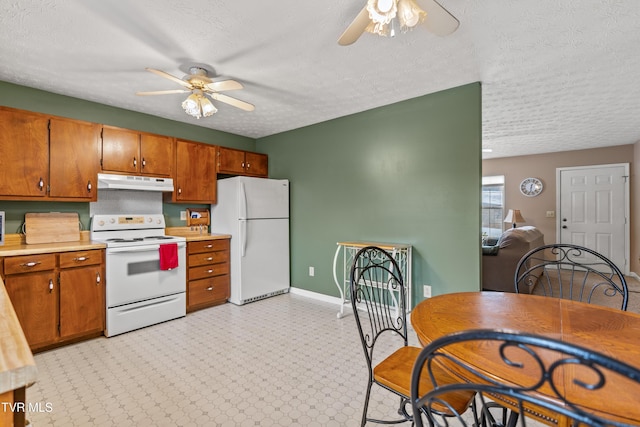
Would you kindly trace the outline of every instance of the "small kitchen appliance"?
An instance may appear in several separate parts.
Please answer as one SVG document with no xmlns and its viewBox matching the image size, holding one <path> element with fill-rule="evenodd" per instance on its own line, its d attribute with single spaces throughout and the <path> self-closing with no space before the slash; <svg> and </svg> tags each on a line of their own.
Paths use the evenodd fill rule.
<svg viewBox="0 0 640 427">
<path fill-rule="evenodd" d="M 165 235 L 165 220 L 162 214 L 107 215 L 97 214 L 92 217 L 91 226 L 91 240 L 106 243 L 106 328 L 105 335 L 109 337 L 186 315 L 186 238 Z M 161 245 L 175 245 L 177 249 L 177 267 L 170 269 L 161 269 Z"/>
<path fill-rule="evenodd" d="M 290 287 L 289 238 L 289 181 L 248 177 L 235 177 L 218 180 L 218 203 L 211 206 L 211 230 L 217 233 L 231 234 L 231 289 L 229 301 L 235 304 L 240 305 L 268 297 L 288 292 Z"/>
</svg>

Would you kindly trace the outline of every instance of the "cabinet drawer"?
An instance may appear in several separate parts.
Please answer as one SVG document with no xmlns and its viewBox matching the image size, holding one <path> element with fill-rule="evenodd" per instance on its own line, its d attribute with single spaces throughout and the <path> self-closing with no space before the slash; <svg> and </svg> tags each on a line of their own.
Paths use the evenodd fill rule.
<svg viewBox="0 0 640 427">
<path fill-rule="evenodd" d="M 189 255 L 189 266 L 191 267 L 218 263 L 227 262 L 229 259 L 229 253 L 226 251 L 218 251 L 216 252 L 212 252 L 200 253 Z"/>
<path fill-rule="evenodd" d="M 229 239 L 217 239 L 211 240 L 197 241 L 189 242 L 188 247 L 189 254 L 207 252 L 216 251 L 220 251 L 229 250 Z"/>
<path fill-rule="evenodd" d="M 67 268 L 88 265 L 94 265 L 102 263 L 102 250 L 88 250 L 86 251 L 66 252 L 60 253 L 59 258 L 60 264 L 60 268 Z"/>
<path fill-rule="evenodd" d="M 198 267 L 189 268 L 189 280 L 195 280 L 204 278 L 229 274 L 229 262 L 220 263 L 220 264 L 200 266 Z"/>
<path fill-rule="evenodd" d="M 4 258 L 4 269 L 5 275 L 13 274 L 26 273 L 36 271 L 54 270 L 56 262 L 55 254 L 37 254 L 35 255 L 29 255 L 10 257 Z"/>
<path fill-rule="evenodd" d="M 213 278 L 198 280 L 189 282 L 188 287 L 188 305 L 191 306 L 203 304 L 218 301 L 225 301 L 229 296 L 229 276 L 218 276 Z"/>
</svg>

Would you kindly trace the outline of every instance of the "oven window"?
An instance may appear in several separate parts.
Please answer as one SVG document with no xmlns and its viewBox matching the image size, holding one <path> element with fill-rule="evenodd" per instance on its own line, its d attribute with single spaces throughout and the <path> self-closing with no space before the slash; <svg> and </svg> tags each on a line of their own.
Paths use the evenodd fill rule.
<svg viewBox="0 0 640 427">
<path fill-rule="evenodd" d="M 159 260 L 155 260 L 127 263 L 127 273 L 129 277 L 134 275 L 155 272 L 160 270 L 160 265 Z"/>
</svg>

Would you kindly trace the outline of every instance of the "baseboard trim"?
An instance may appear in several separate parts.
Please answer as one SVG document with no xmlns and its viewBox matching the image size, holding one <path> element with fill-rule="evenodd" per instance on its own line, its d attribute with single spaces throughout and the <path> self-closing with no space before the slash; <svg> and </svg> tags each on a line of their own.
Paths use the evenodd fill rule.
<svg viewBox="0 0 640 427">
<path fill-rule="evenodd" d="M 289 292 L 293 294 L 298 295 L 317 300 L 334 304 L 339 306 L 342 302 L 340 298 L 327 295 L 295 287 L 290 287 Z"/>
<path fill-rule="evenodd" d="M 636 273 L 635 272 L 631 272 L 627 275 L 634 278 L 638 280 L 640 280 L 640 276 Z"/>
</svg>

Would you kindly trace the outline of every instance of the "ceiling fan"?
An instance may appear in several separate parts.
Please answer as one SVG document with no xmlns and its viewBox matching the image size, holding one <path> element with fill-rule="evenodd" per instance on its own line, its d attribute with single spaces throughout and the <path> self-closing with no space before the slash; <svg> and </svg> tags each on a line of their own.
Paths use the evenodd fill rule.
<svg viewBox="0 0 640 427">
<path fill-rule="evenodd" d="M 255 109 L 254 105 L 237 99 L 221 93 L 223 91 L 238 90 L 243 88 L 242 84 L 233 80 L 213 81 L 209 76 L 210 73 L 204 68 L 195 66 L 188 69 L 190 74 L 181 79 L 163 71 L 151 68 L 146 68 L 146 70 L 160 76 L 168 79 L 182 86 L 184 89 L 178 89 L 143 92 L 137 92 L 136 95 L 159 95 L 179 93 L 192 93 L 182 102 L 182 106 L 186 113 L 197 118 L 210 116 L 217 112 L 217 109 L 205 95 L 207 95 L 214 100 L 222 102 L 241 109 L 245 111 L 252 111 Z"/>
<path fill-rule="evenodd" d="M 454 32 L 459 27 L 459 21 L 435 0 L 419 0 L 422 9 L 415 0 L 367 0 L 366 4 L 340 37 L 338 43 L 344 46 L 354 43 L 365 31 L 384 36 L 394 36 L 398 23 L 402 32 L 412 29 L 423 22 L 427 30 L 439 36 L 445 36 Z"/>
</svg>

